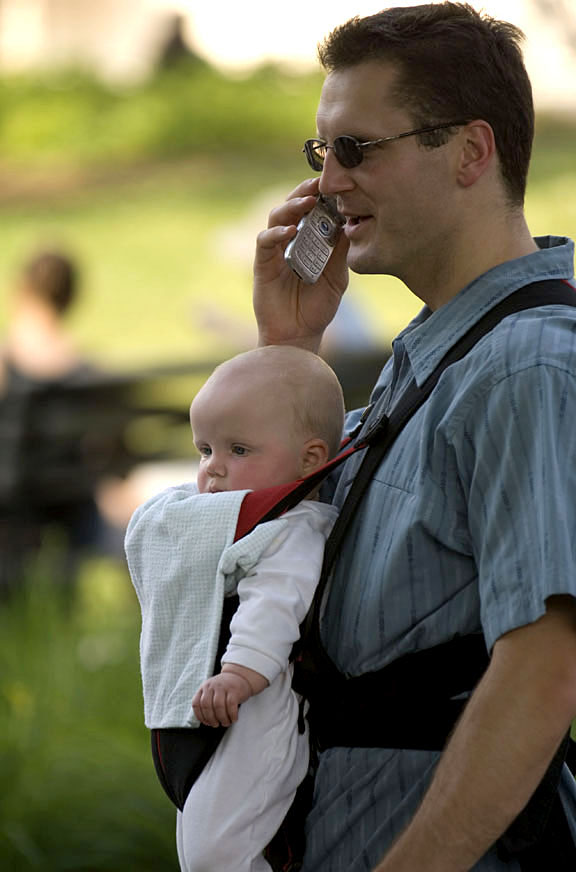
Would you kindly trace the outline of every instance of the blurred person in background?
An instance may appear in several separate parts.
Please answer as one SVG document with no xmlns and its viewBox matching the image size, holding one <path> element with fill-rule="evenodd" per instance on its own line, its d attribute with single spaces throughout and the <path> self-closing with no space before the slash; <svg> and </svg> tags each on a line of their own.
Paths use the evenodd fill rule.
<svg viewBox="0 0 576 872">
<path fill-rule="evenodd" d="M 62 558 L 51 574 L 61 587 L 69 588 L 76 574 L 78 556 L 84 547 L 97 541 L 100 530 L 100 520 L 90 484 L 82 481 L 79 434 L 83 425 L 74 406 L 74 396 L 66 396 L 66 389 L 89 378 L 94 368 L 77 350 L 65 327 L 65 318 L 79 295 L 79 269 L 72 257 L 62 251 L 42 250 L 33 254 L 22 266 L 17 276 L 11 302 L 11 317 L 0 351 L 0 596 L 7 596 L 20 586 L 48 531 L 54 532 Z"/>
<path fill-rule="evenodd" d="M 170 69 L 186 63 L 189 67 L 193 65 L 198 69 L 209 65 L 195 51 L 185 36 L 186 19 L 183 15 L 171 14 L 165 17 L 165 37 L 158 56 L 157 65 L 159 69 Z"/>
<path fill-rule="evenodd" d="M 88 365 L 76 349 L 65 326 L 65 319 L 77 298 L 79 285 L 79 268 L 70 256 L 62 252 L 46 250 L 35 253 L 23 265 L 17 277 L 11 301 L 11 315 L 7 332 L 0 346 L 0 390 L 8 391 L 27 382 L 36 383 L 73 378 L 86 373 Z"/>
</svg>

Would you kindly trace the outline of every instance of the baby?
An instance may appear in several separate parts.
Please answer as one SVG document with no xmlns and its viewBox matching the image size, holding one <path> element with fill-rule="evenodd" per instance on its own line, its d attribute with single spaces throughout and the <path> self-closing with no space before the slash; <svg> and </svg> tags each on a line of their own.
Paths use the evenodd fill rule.
<svg viewBox="0 0 576 872">
<path fill-rule="evenodd" d="M 298 729 L 299 700 L 291 687 L 290 653 L 312 599 L 322 565 L 324 544 L 337 510 L 310 497 L 275 520 L 257 525 L 251 533 L 235 542 L 234 536 L 241 505 L 247 492 L 290 482 L 311 474 L 337 453 L 343 428 L 344 404 L 340 385 L 332 369 L 313 353 L 287 346 L 272 346 L 244 353 L 218 367 L 199 392 L 191 405 L 191 423 L 200 461 L 196 484 L 167 489 L 136 510 L 125 537 L 128 562 L 142 611 L 141 659 L 146 724 L 152 731 L 154 759 L 162 784 L 178 807 L 177 846 L 182 872 L 270 872 L 262 852 L 281 824 L 308 767 L 308 736 Z M 222 612 L 228 596 L 240 597 L 219 674 L 213 676 Z M 192 745 L 202 730 L 209 732 L 215 749 L 205 766 L 199 765 Z"/>
</svg>

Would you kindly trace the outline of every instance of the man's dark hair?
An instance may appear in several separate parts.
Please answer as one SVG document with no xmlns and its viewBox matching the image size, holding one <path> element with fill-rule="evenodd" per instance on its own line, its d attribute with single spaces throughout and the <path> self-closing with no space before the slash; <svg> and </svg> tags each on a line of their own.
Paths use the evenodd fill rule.
<svg viewBox="0 0 576 872">
<path fill-rule="evenodd" d="M 63 314 L 72 304 L 76 295 L 78 279 L 76 267 L 70 258 L 63 254 L 55 251 L 45 251 L 34 256 L 24 264 L 22 271 L 22 277 L 29 292 L 48 305 L 59 314 Z"/>
<path fill-rule="evenodd" d="M 490 124 L 493 129 L 503 177 L 511 202 L 515 205 L 523 204 L 534 131 L 534 113 L 530 81 L 524 66 L 520 45 L 524 34 L 512 24 L 496 20 L 475 10 L 466 3 L 444 2 L 403 8 L 395 7 L 364 18 L 356 17 L 336 28 L 319 47 L 319 60 L 327 72 L 345 69 L 366 61 L 390 62 L 396 66 L 399 75 L 392 95 L 398 105 L 409 110 L 417 127 L 456 120 L 482 119 Z M 443 144 L 450 133 L 440 131 L 420 139 L 422 145 L 435 146 Z"/>
</svg>

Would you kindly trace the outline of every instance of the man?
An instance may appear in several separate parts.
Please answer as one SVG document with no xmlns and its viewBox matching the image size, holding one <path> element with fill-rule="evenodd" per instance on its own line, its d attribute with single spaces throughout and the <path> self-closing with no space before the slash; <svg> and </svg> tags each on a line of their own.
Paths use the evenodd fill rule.
<svg viewBox="0 0 576 872">
<path fill-rule="evenodd" d="M 425 405 L 411 419 L 382 462 L 351 525 L 333 575 L 322 622 L 322 640 L 337 668 L 352 676 L 375 671 L 409 653 L 433 648 L 458 636 L 483 632 L 491 659 L 442 754 L 428 750 L 334 747 L 320 754 L 314 803 L 308 822 L 305 872 L 454 872 L 528 869 L 496 844 L 534 792 L 576 714 L 576 591 L 574 539 L 576 524 L 576 445 L 572 411 L 576 406 L 576 312 L 568 306 L 549 306 L 509 316 L 445 373 Z M 413 377 L 421 384 L 452 345 L 497 302 L 528 283 L 553 277 L 573 281 L 573 243 L 563 238 L 532 239 L 522 210 L 533 132 L 532 94 L 519 47 L 521 35 L 512 25 L 482 16 L 467 5 L 447 2 L 383 12 L 336 28 L 319 51 L 327 74 L 317 113 L 318 140 L 307 142 L 307 156 L 321 177 L 303 182 L 270 217 L 268 228 L 259 235 L 255 263 L 255 308 L 262 344 L 295 344 L 315 351 L 347 285 L 347 270 L 396 275 L 425 303 L 423 311 L 394 342 L 394 352 L 375 389 L 370 420 L 393 407 Z M 335 196 L 348 222 L 321 280 L 304 287 L 284 264 L 283 251 L 318 191 Z M 576 836 L 576 789 L 566 768 L 559 787 L 569 834 Z M 348 460 L 333 500 L 340 506 L 358 463 Z M 375 697 L 372 716 L 384 725 L 395 713 L 383 709 Z M 566 868 L 537 860 L 531 869 Z"/>
</svg>

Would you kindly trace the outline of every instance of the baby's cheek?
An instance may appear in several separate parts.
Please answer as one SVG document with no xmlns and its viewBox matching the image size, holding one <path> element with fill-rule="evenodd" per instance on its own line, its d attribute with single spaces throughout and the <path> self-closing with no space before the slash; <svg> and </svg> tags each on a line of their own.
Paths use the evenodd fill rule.
<svg viewBox="0 0 576 872">
<path fill-rule="evenodd" d="M 201 462 L 198 470 L 197 477 L 197 484 L 199 493 L 205 493 L 207 490 L 207 476 L 205 472 L 202 467 L 202 462 Z"/>
</svg>

